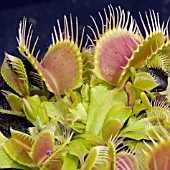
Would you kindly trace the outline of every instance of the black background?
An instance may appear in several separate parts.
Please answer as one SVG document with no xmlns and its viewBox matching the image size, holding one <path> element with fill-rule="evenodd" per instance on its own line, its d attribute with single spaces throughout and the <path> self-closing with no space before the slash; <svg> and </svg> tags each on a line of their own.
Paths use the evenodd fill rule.
<svg viewBox="0 0 170 170">
<path fill-rule="evenodd" d="M 137 20 L 139 27 L 141 23 L 139 20 L 139 10 L 144 16 L 144 11 L 151 9 L 158 11 L 160 14 L 161 21 L 167 21 L 170 16 L 170 0 L 26 0 L 13 0 L 9 1 L 5 0 L 1 0 L 0 3 L 0 63 L 3 60 L 5 51 L 13 55 L 19 56 L 17 48 L 17 43 L 16 39 L 18 28 L 19 21 L 23 19 L 24 15 L 28 19 L 28 23 L 33 25 L 34 33 L 33 40 L 36 36 L 40 36 L 37 48 L 41 50 L 40 57 L 42 57 L 47 50 L 51 42 L 51 32 L 53 31 L 53 27 L 58 22 L 56 22 L 59 18 L 62 25 L 63 17 L 65 15 L 69 16 L 70 12 L 72 14 L 73 18 L 78 17 L 79 19 L 79 29 L 81 30 L 83 26 L 89 25 L 93 25 L 90 15 L 94 17 L 97 23 L 101 24 L 99 19 L 98 12 L 101 12 L 103 15 L 103 8 L 109 8 L 107 7 L 110 3 L 114 7 L 120 6 L 124 9 L 130 11 L 136 20 Z M 90 34 L 88 27 L 86 30 L 86 34 Z"/>
</svg>

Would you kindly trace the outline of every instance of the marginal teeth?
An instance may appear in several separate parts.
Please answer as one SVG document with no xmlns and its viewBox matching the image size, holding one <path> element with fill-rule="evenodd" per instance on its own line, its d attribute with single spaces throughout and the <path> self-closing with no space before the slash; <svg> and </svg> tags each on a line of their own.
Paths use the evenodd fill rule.
<svg viewBox="0 0 170 170">
<path fill-rule="evenodd" d="M 124 75 L 123 70 L 125 69 L 128 62 L 131 57 L 132 54 L 140 43 L 143 38 L 140 37 L 141 35 L 136 22 L 130 14 L 130 12 L 125 13 L 120 7 L 114 9 L 110 4 L 108 7 L 109 11 L 108 13 L 105 8 L 104 11 L 104 16 L 103 18 L 100 12 L 99 14 L 102 25 L 102 34 L 100 34 L 99 30 L 100 30 L 94 18 L 92 17 L 91 17 L 95 27 L 95 29 L 91 28 L 93 27 L 88 26 L 89 28 L 92 32 L 94 39 L 94 41 L 88 34 L 88 39 L 89 39 L 94 49 L 94 68 L 93 72 L 97 75 L 97 77 L 116 86 L 122 74 L 123 75 Z"/>
</svg>

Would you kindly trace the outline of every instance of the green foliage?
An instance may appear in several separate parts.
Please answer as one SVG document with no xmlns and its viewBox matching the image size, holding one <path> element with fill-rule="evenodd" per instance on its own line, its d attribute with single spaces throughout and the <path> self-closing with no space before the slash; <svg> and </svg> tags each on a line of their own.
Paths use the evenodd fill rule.
<svg viewBox="0 0 170 170">
<path fill-rule="evenodd" d="M 1 73 L 4 79 L 13 90 L 20 95 L 29 95 L 30 91 L 29 88 L 29 84 L 27 74 L 23 63 L 21 59 L 18 58 L 13 56 L 6 53 L 5 55 L 6 55 L 3 63 L 1 67 Z M 9 63 L 12 65 L 12 68 L 10 68 Z"/>
<path fill-rule="evenodd" d="M 72 18 L 70 15 L 70 28 L 68 25 L 68 19 L 64 16 L 64 37 L 59 24 L 58 33 L 55 28 L 52 37 L 52 43 L 41 63 L 37 59 L 39 54 L 34 52 L 37 41 L 36 40 L 30 52 L 31 35 L 31 26 L 27 31 L 27 23 L 25 17 L 20 24 L 19 29 L 18 47 L 20 52 L 34 68 L 35 72 L 28 73 L 22 60 L 18 58 L 5 53 L 5 58 L 1 68 L 2 77 L 13 91 L 0 90 L 6 98 L 12 110 L 0 109 L 1 112 L 12 114 L 19 116 L 25 116 L 34 126 L 28 128 L 28 134 L 11 129 L 11 137 L 7 138 L 0 132 L 0 168 L 32 169 L 43 170 L 89 170 L 94 169 L 116 170 L 161 169 L 159 170 L 170 168 L 169 161 L 166 161 L 166 168 L 163 164 L 164 159 L 159 159 L 159 155 L 166 154 L 164 158 L 169 159 L 170 119 L 170 108 L 169 104 L 170 100 L 170 81 L 167 72 L 170 72 L 170 44 L 168 32 L 168 23 L 164 25 L 159 23 L 159 16 L 154 11 L 150 11 L 149 15 L 146 14 L 147 24 L 141 19 L 145 32 L 145 38 L 140 32 L 136 23 L 130 13 L 126 16 L 123 10 L 119 7 L 114 15 L 114 9 L 110 4 L 109 9 L 109 15 L 105 12 L 105 20 L 100 16 L 102 23 L 102 33 L 100 33 L 96 21 L 92 18 L 94 22 L 96 30 L 91 29 L 94 35 L 94 42 L 92 37 L 88 37 L 91 43 L 90 48 L 86 46 L 82 49 L 83 33 L 79 46 L 78 43 L 78 22 L 76 18 L 76 36 L 73 35 L 73 27 Z M 164 74 L 165 80 L 161 80 L 160 69 Z M 148 70 L 154 68 L 154 73 Z M 34 83 L 30 81 L 33 79 Z"/>
</svg>

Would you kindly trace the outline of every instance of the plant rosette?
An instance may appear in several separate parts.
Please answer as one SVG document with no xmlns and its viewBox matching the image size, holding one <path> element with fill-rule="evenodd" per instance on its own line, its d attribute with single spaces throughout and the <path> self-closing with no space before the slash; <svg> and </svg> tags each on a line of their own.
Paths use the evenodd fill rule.
<svg viewBox="0 0 170 170">
<path fill-rule="evenodd" d="M 1 69 L 1 74 L 3 79 L 12 90 L 1 90 L 1 94 L 4 95 L 10 107 L 7 111 L 2 105 L 0 111 L 6 114 L 10 114 L 25 117 L 33 125 L 28 128 L 28 133 L 21 132 L 11 128 L 11 137 L 7 138 L 0 132 L 0 168 L 54 170 L 58 169 L 65 170 L 89 170 L 93 169 L 118 170 L 129 170 L 147 169 L 168 170 L 170 166 L 169 156 L 170 120 L 170 96 L 169 98 L 170 88 L 169 74 L 170 68 L 170 44 L 168 30 L 169 20 L 166 24 L 160 22 L 159 14 L 152 10 L 145 14 L 145 18 L 140 14 L 142 26 L 140 29 L 130 12 L 126 12 L 119 7 L 114 9 L 110 4 L 108 10 L 104 9 L 104 14 L 98 13 L 102 24 L 98 24 L 93 17 L 91 17 L 95 27 L 88 26 L 94 36 L 87 35 L 87 43 L 83 44 L 85 37 L 84 35 L 85 29 L 84 27 L 79 41 L 78 18 L 74 26 L 72 16 L 68 17 L 64 16 L 64 27 L 61 26 L 59 20 L 57 20 L 57 26 L 52 34 L 52 43 L 41 62 L 38 58 L 39 54 L 36 50 L 36 45 L 38 42 L 38 37 L 33 44 L 32 39 L 33 33 L 32 26 L 28 27 L 26 18 L 23 18 L 19 25 L 17 42 L 19 51 L 26 60 L 22 60 L 16 56 L 6 53 Z M 142 28 L 144 31 L 145 35 L 142 35 Z"/>
</svg>

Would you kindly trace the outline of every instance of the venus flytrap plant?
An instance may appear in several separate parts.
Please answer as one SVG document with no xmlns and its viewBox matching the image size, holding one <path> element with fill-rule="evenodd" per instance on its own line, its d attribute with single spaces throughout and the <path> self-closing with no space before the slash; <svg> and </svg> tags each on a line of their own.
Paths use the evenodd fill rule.
<svg viewBox="0 0 170 170">
<path fill-rule="evenodd" d="M 169 157 L 169 132 L 165 129 L 164 128 L 158 120 L 157 124 L 158 123 L 162 133 L 163 134 L 165 135 L 160 135 L 154 128 L 152 129 L 153 135 L 154 133 L 158 140 L 154 140 L 148 133 L 148 136 L 152 142 L 153 143 L 148 144 L 145 140 L 144 143 L 146 146 L 146 148 L 141 151 L 145 154 L 143 156 L 145 161 L 144 164 L 143 169 L 150 170 L 155 169 L 159 170 L 163 169 L 168 170 L 170 166 Z"/>
<path fill-rule="evenodd" d="M 31 136 L 27 134 L 11 129 L 11 133 L 12 135 L 10 139 L 5 138 L 1 133 L 1 141 L 4 145 L 1 145 L 0 152 L 1 156 L 3 156 L 8 157 L 9 165 L 8 163 L 4 164 L 5 163 L 1 164 L 1 168 L 11 168 L 11 167 L 19 169 L 45 169 L 52 166 L 53 167 L 61 169 L 63 161 L 62 162 L 62 158 L 66 153 L 66 151 L 68 151 L 67 145 L 70 141 L 72 137 L 73 133 L 68 129 L 67 128 L 65 135 L 63 130 L 63 139 L 59 138 L 55 132 L 56 130 L 56 123 L 52 122 L 49 124 L 40 131 L 37 131 L 34 126 L 34 128 L 30 128 L 30 132 Z"/>
<path fill-rule="evenodd" d="M 47 114 L 46 108 L 42 106 L 41 98 L 37 95 L 35 95 L 30 97 L 28 96 L 27 98 L 23 98 L 22 101 L 23 106 L 22 107 L 24 113 L 29 121 L 36 127 L 40 130 L 44 127 L 42 126 L 45 125 L 49 122 L 49 118 Z"/>
<path fill-rule="evenodd" d="M 5 53 L 5 58 L 3 63 L 1 67 L 1 74 L 3 78 L 12 89 L 14 90 L 15 94 L 12 92 L 4 90 L 1 90 L 1 92 L 6 98 L 9 103 L 9 104 L 11 108 L 13 110 L 7 113 L 12 114 L 22 116 L 21 105 L 22 105 L 21 98 L 17 95 L 24 96 L 29 95 L 30 93 L 30 87 L 27 74 L 23 63 L 22 60 L 9 54 Z M 6 113 L 5 109 L 2 109 L 2 112 Z"/>
<path fill-rule="evenodd" d="M 129 12 L 125 13 L 120 7 L 114 9 L 111 5 L 108 5 L 109 13 L 104 8 L 104 18 L 100 12 L 99 14 L 101 21 L 101 33 L 98 25 L 93 17 L 92 18 L 96 29 L 90 28 L 94 36 L 94 39 L 88 35 L 88 39 L 91 43 L 90 48 L 83 50 L 82 46 L 84 30 L 82 32 L 82 37 L 78 44 L 78 21 L 76 18 L 76 33 L 74 36 L 73 24 L 71 14 L 69 22 L 66 16 L 64 18 L 64 32 L 62 33 L 59 19 L 52 35 L 52 43 L 49 48 L 42 61 L 38 60 L 39 51 L 35 54 L 38 37 L 31 48 L 31 40 L 33 32 L 31 25 L 28 29 L 26 17 L 21 21 L 19 27 L 18 47 L 19 51 L 28 61 L 34 69 L 28 72 L 26 63 L 20 59 L 9 54 L 5 53 L 5 58 L 1 68 L 1 73 L 4 79 L 14 92 L 2 91 L 10 105 L 12 110 L 8 112 L 21 116 L 25 116 L 35 126 L 29 128 L 29 134 L 22 133 L 11 129 L 12 136 L 9 139 L 0 134 L 0 157 L 5 157 L 10 163 L 5 164 L 0 160 L 0 168 L 36 169 L 45 170 L 61 169 L 64 170 L 73 170 L 77 169 L 84 170 L 92 169 L 135 170 L 146 168 L 152 169 L 152 156 L 157 152 L 157 148 L 150 143 L 158 143 L 160 151 L 164 146 L 161 141 L 166 141 L 167 133 L 170 131 L 169 118 L 170 113 L 169 106 L 165 101 L 161 101 L 160 96 L 165 95 L 169 103 L 169 80 L 168 75 L 170 63 L 170 47 L 168 29 L 169 20 L 166 24 L 161 24 L 159 18 L 159 14 L 152 11 L 145 15 L 147 22 L 145 24 L 140 13 L 140 16 L 146 36 L 142 35 L 136 22 Z M 148 147 L 151 151 L 151 155 L 149 159 L 144 156 L 141 148 L 145 149 L 146 155 L 150 153 Z M 160 160 L 155 160 L 154 164 L 159 167 L 155 162 Z M 15 99 L 19 103 L 14 103 Z"/>
<path fill-rule="evenodd" d="M 27 74 L 23 63 L 21 59 L 18 58 L 13 56 L 6 53 L 5 54 L 5 58 L 1 68 L 1 73 L 3 77 L 10 87 L 17 93 L 22 96 L 31 94 L 30 93 L 29 84 Z M 11 66 L 12 68 L 9 67 Z"/>
<path fill-rule="evenodd" d="M 31 41 L 32 31 L 31 26 L 29 29 L 26 35 L 26 18 L 20 23 L 19 32 L 19 36 L 18 40 L 19 50 L 29 61 L 32 65 L 38 72 L 42 79 L 45 83 L 49 91 L 50 91 L 56 94 L 61 94 L 68 90 L 77 88 L 83 84 L 82 74 L 83 70 L 82 69 L 83 65 L 82 60 L 82 56 L 80 51 L 82 44 L 82 39 L 78 47 L 78 21 L 76 18 L 76 37 L 74 40 L 73 27 L 72 18 L 70 14 L 70 25 L 71 31 L 69 31 L 68 23 L 66 15 L 64 18 L 64 37 L 62 34 L 60 26 L 59 20 L 57 20 L 59 33 L 58 34 L 54 26 L 54 33 L 52 33 L 52 43 L 42 61 L 40 62 L 37 60 L 38 56 L 38 52 L 35 57 L 33 56 L 35 47 L 37 43 L 37 38 L 32 49 L 30 53 L 30 45 Z M 72 74 L 72 76 L 68 76 L 68 74 Z M 72 67 L 68 66 L 72 65 Z M 83 32 L 82 37 L 83 39 Z"/>
<path fill-rule="evenodd" d="M 108 5 L 109 11 L 109 17 L 106 12 L 105 10 L 105 24 L 102 17 L 100 13 L 99 14 L 101 19 L 102 25 L 102 34 L 100 34 L 99 29 L 94 19 L 92 18 L 94 22 L 97 32 L 96 34 L 92 28 L 92 31 L 94 35 L 96 44 L 93 41 L 89 36 L 90 41 L 91 40 L 94 50 L 94 69 L 93 71 L 99 78 L 104 80 L 114 85 L 118 85 L 122 76 L 124 68 L 127 64 L 132 55 L 132 51 L 135 50 L 142 40 L 142 38 L 138 32 L 137 27 L 138 29 L 138 27 L 132 16 L 131 16 L 129 12 L 126 17 L 124 10 L 123 10 L 119 7 L 115 11 L 111 5 L 109 7 Z"/>
</svg>

